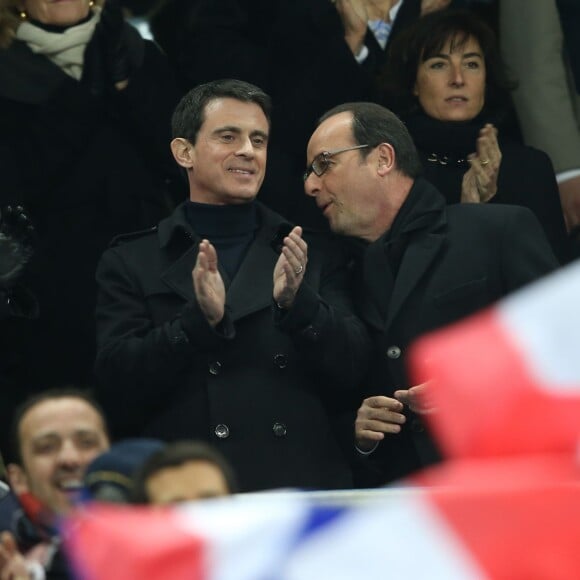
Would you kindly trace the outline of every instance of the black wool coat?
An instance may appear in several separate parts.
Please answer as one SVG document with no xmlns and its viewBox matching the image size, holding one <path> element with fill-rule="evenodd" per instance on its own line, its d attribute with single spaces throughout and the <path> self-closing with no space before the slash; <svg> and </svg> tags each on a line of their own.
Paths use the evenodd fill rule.
<svg viewBox="0 0 580 580">
<path fill-rule="evenodd" d="M 0 446 L 5 444 L 12 411 L 27 395 L 46 388 L 69 384 L 84 385 L 90 382 L 95 353 L 94 313 L 96 289 L 94 274 L 98 260 L 114 235 L 154 225 L 170 211 L 165 193 L 167 182 L 177 183 L 168 144 L 170 139 L 169 120 L 178 95 L 165 59 L 153 43 L 142 41 L 135 30 L 127 25 L 133 39 L 142 50 L 141 66 L 132 72 L 128 88 L 120 93 L 95 94 L 86 80 L 76 81 L 43 55 L 33 53 L 25 43 L 14 39 L 9 48 L 0 50 L 0 204 L 23 205 L 36 229 L 37 241 L 34 254 L 23 275 L 22 285 L 37 298 L 38 316 L 33 319 L 13 318 L 5 322 L 0 342 Z M 87 48 L 93 68 L 98 59 L 93 37 Z"/>
<path fill-rule="evenodd" d="M 182 205 L 156 228 L 139 236 L 122 238 L 104 254 L 97 272 L 99 291 L 97 311 L 98 353 L 96 369 L 99 381 L 98 393 L 117 435 L 145 435 L 170 440 L 195 438 L 208 441 L 217 447 L 233 465 L 243 491 L 280 487 L 338 488 L 352 485 L 350 471 L 333 432 L 332 415 L 357 388 L 366 367 L 371 346 L 364 325 L 355 317 L 346 288 L 346 274 L 338 248 L 323 234 L 308 235 L 309 251 L 305 276 L 292 309 L 280 314 L 272 303 L 272 275 L 278 256 L 270 244 L 284 219 L 259 204 L 261 226 L 233 280 L 221 269 L 226 289 L 227 314 L 216 331 L 209 326 L 196 302 L 191 275 L 196 260 L 199 238 L 187 223 Z"/>
<path fill-rule="evenodd" d="M 368 246 L 358 266 L 356 301 L 361 318 L 369 325 L 374 343 L 374 359 L 369 376 L 365 382 L 366 396 L 381 395 L 392 397 L 395 390 L 411 387 L 405 364 L 408 346 L 420 335 L 456 321 L 490 305 L 507 294 L 557 268 L 557 261 L 536 218 L 529 209 L 507 205 L 461 204 L 446 206 L 442 195 L 425 179 L 417 179 L 390 231 Z M 439 459 L 439 454 L 421 419 L 407 410 L 407 421 L 399 435 L 387 435 L 374 452 L 360 463 L 362 467 L 358 485 L 378 485 L 404 476 Z M 398 268 L 393 279 L 389 273 L 392 268 L 384 249 L 386 244 L 397 247 Z"/>
</svg>

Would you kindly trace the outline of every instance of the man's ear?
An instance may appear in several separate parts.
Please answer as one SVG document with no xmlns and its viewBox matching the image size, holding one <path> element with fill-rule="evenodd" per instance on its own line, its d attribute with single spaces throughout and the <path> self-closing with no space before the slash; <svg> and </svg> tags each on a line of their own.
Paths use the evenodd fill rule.
<svg viewBox="0 0 580 580">
<path fill-rule="evenodd" d="M 172 140 L 170 145 L 172 153 L 177 163 L 182 167 L 186 169 L 192 168 L 193 164 L 193 148 L 190 142 L 184 138 L 176 138 Z"/>
<path fill-rule="evenodd" d="M 378 175 L 383 176 L 391 172 L 395 167 L 395 152 L 393 147 L 388 143 L 382 143 L 377 147 L 378 161 Z"/>
<path fill-rule="evenodd" d="M 8 480 L 13 491 L 17 496 L 30 491 L 30 488 L 28 483 L 28 479 L 22 467 L 13 463 L 11 463 L 6 466 Z"/>
</svg>

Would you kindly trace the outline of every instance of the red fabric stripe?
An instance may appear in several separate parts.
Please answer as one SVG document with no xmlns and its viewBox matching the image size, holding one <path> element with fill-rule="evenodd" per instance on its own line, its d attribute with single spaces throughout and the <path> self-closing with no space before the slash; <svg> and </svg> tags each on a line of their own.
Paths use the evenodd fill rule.
<svg viewBox="0 0 580 580">
<path fill-rule="evenodd" d="M 168 509 L 158 510 L 104 506 L 93 506 L 90 513 L 78 514 L 74 520 L 74 530 L 65 530 L 65 535 L 68 539 L 66 548 L 80 579 L 87 580 L 133 580 L 156 579 L 187 580 L 207 580 L 209 576 L 207 566 L 205 544 L 202 538 L 182 530 L 176 524 L 176 520 Z"/>
<path fill-rule="evenodd" d="M 429 398 L 438 411 L 426 417 L 445 455 L 449 457 L 484 457 L 553 451 L 575 451 L 580 435 L 580 384 L 578 394 L 553 393 L 542 389 L 526 365 L 525 354 L 520 351 L 506 329 L 502 327 L 494 309 L 490 309 L 467 320 L 420 339 L 410 353 L 412 375 L 416 384 L 431 380 Z"/>
</svg>

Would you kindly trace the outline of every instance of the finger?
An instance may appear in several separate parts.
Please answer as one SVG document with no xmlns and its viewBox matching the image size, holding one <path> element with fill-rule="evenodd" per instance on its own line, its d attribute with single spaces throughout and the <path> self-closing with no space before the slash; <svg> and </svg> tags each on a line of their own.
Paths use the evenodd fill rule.
<svg viewBox="0 0 580 580">
<path fill-rule="evenodd" d="M 304 269 L 305 265 L 298 256 L 292 252 L 289 248 L 285 246 L 282 250 L 283 254 L 286 259 L 286 263 L 290 269 L 286 272 L 289 276 L 289 279 L 299 278 L 304 275 Z"/>
<path fill-rule="evenodd" d="M 373 396 L 365 399 L 362 403 L 361 408 L 369 407 L 378 409 L 382 408 L 386 408 L 392 411 L 400 411 L 403 409 L 403 405 L 397 400 L 389 397 L 383 396 Z"/>
<path fill-rule="evenodd" d="M 305 241 L 293 230 L 288 236 L 284 238 L 284 246 L 291 250 L 294 255 L 303 262 L 305 261 L 307 254 L 307 245 Z"/>
<path fill-rule="evenodd" d="M 392 423 L 381 421 L 372 421 L 357 421 L 355 425 L 355 431 L 358 437 L 364 433 L 383 433 L 387 434 L 394 433 L 399 433 L 401 430 L 401 425 L 396 423 Z"/>
<path fill-rule="evenodd" d="M 7 555 L 12 555 L 18 552 L 17 544 L 13 535 L 9 532 L 3 532 L 0 537 L 1 546 Z"/>
</svg>

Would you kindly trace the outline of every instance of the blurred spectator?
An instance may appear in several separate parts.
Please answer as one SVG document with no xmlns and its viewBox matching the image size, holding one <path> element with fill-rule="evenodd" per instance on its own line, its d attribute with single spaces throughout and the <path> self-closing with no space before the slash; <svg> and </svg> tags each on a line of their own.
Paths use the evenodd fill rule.
<svg viewBox="0 0 580 580">
<path fill-rule="evenodd" d="M 0 576 L 4 578 L 21 577 L 18 573 L 46 573 L 49 579 L 68 578 L 67 566 L 59 550 L 60 542 L 56 528 L 58 518 L 70 513 L 82 489 L 82 479 L 87 465 L 109 445 L 106 423 L 100 409 L 88 395 L 75 389 L 47 391 L 27 400 L 17 409 L 13 421 L 13 454 L 6 458 L 9 482 L 13 493 L 2 501 L 0 528 L 2 532 L 0 544 Z M 6 511 L 4 502 L 14 509 Z"/>
<path fill-rule="evenodd" d="M 578 31 L 580 27 L 580 8 L 577 0 L 538 0 L 530 0 L 524 4 L 515 0 L 500 0 L 500 42 L 504 59 L 517 78 L 518 86 L 514 93 L 514 99 L 525 142 L 530 145 L 542 149 L 550 156 L 557 174 L 562 205 L 568 229 L 580 226 L 580 99 L 570 66 L 577 67 L 580 59 L 578 44 Z M 558 8 L 562 11 L 560 20 Z"/>
<path fill-rule="evenodd" d="M 129 503 L 134 492 L 133 487 L 133 477 L 147 459 L 154 453 L 162 449 L 164 445 L 160 440 L 140 438 L 142 439 L 126 439 L 113 444 L 109 449 L 97 457 L 90 463 L 85 472 L 84 483 L 86 494 L 86 499 L 118 503 Z"/>
<path fill-rule="evenodd" d="M 384 69 L 383 100 L 403 118 L 419 150 L 426 177 L 445 195 L 447 202 L 502 203 L 526 206 L 535 213 L 560 261 L 568 261 L 570 252 L 553 168 L 547 155 L 541 151 L 514 142 L 502 134 L 503 121 L 510 106 L 509 91 L 511 85 L 507 79 L 493 32 L 477 16 L 465 11 L 446 11 L 427 15 L 408 28 L 393 45 L 390 59 Z"/>
<path fill-rule="evenodd" d="M 37 298 L 40 315 L 34 319 L 6 320 L 0 340 L 7 389 L 20 399 L 49 385 L 72 383 L 85 384 L 90 378 L 94 350 L 95 264 L 114 234 L 152 226 L 171 209 L 173 188 L 182 187 L 168 150 L 170 114 L 178 96 L 165 59 L 153 42 L 144 42 L 134 29 L 124 23 L 116 0 L 109 0 L 102 9 L 88 0 L 60 2 L 3 0 L 0 7 L 0 170 L 2 177 L 0 205 L 25 205 L 36 229 L 39 242 L 21 281 Z"/>
<path fill-rule="evenodd" d="M 216 449 L 202 442 L 182 441 L 170 444 L 150 456 L 136 476 L 134 485 L 136 502 L 160 505 L 224 496 L 237 492 L 237 486 L 232 468 L 225 459 Z"/>
</svg>

